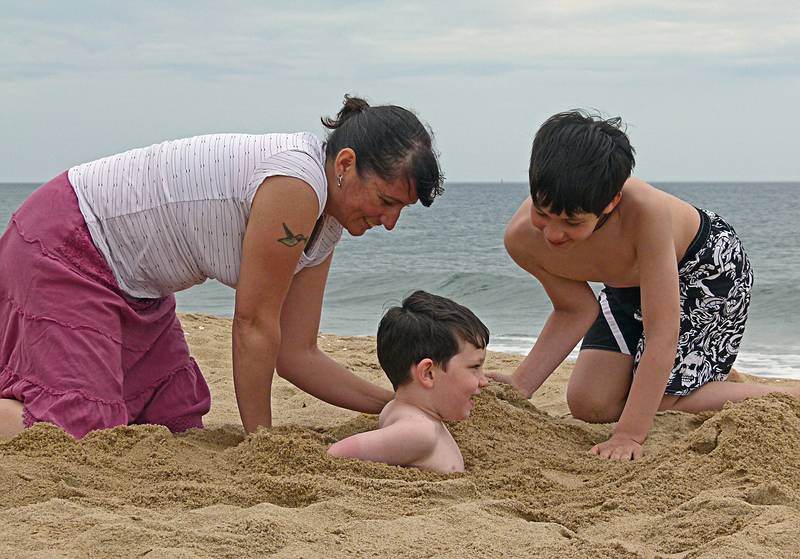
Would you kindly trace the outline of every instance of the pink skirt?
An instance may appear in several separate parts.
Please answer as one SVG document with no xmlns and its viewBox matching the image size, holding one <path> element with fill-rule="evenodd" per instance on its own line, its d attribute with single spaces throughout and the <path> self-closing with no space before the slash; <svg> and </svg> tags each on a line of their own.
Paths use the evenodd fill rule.
<svg viewBox="0 0 800 559">
<path fill-rule="evenodd" d="M 174 295 L 158 299 L 134 299 L 122 293 L 106 261 L 93 244 L 66 172 L 37 189 L 12 217 L 0 243 L 0 398 L 19 400 L 24 406 L 23 420 L 26 427 L 40 421 L 54 423 L 78 439 L 93 430 L 129 424 L 163 424 L 174 432 L 203 427 L 202 416 L 210 410 L 210 392 L 199 368 L 191 357 L 175 309 Z"/>
</svg>

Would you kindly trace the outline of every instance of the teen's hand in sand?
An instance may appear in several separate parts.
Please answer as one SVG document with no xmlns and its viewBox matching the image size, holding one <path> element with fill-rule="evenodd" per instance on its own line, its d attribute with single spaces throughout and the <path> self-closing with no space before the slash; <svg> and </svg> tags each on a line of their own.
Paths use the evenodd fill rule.
<svg viewBox="0 0 800 559">
<path fill-rule="evenodd" d="M 609 440 L 598 444 L 593 447 L 589 452 L 602 458 L 611 460 L 624 461 L 635 460 L 641 458 L 643 454 L 643 448 L 641 443 L 631 438 L 623 436 L 613 435 Z"/>
<path fill-rule="evenodd" d="M 485 376 L 493 381 L 500 383 L 511 385 L 523 398 L 528 399 L 531 397 L 532 393 L 522 386 L 518 379 L 514 374 L 510 374 L 497 372 L 487 372 Z"/>
</svg>

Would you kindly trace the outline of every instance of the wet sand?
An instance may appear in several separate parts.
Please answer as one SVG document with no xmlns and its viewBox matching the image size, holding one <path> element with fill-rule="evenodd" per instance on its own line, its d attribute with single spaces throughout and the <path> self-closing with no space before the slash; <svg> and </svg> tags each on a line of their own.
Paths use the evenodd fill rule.
<svg viewBox="0 0 800 559">
<path fill-rule="evenodd" d="M 660 413 L 645 447 L 646 458 L 632 463 L 609 463 L 588 455 L 587 450 L 609 436 L 612 425 L 590 425 L 569 417 L 564 394 L 571 365 L 565 363 L 530 401 L 519 400 L 509 388 L 494 385 L 483 392 L 470 420 L 450 426 L 464 456 L 468 472 L 453 476 L 327 457 L 325 447 L 344 436 L 375 427 L 377 418 L 335 408 L 304 394 L 279 378 L 274 385 L 273 406 L 276 427 L 245 438 L 239 422 L 231 380 L 229 319 L 186 314 L 182 318 L 189 343 L 210 384 L 214 403 L 203 430 L 175 436 L 158 426 L 125 427 L 92 433 L 78 443 L 53 426 L 38 425 L 0 447 L 0 493 L 2 497 L 0 557 L 261 557 L 371 557 L 736 558 L 741 557 L 794 558 L 800 556 L 800 400 L 778 395 L 728 406 L 721 412 L 696 416 L 675 412 Z M 388 386 L 375 357 L 374 339 L 322 336 L 321 347 L 361 376 Z M 487 370 L 513 370 L 520 357 L 490 353 Z M 766 382 L 744 376 L 745 382 Z"/>
</svg>

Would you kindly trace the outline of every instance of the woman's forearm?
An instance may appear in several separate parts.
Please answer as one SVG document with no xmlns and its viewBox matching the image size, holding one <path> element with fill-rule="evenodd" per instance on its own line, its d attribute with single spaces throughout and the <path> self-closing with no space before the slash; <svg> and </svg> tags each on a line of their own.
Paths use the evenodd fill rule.
<svg viewBox="0 0 800 559">
<path fill-rule="evenodd" d="M 393 398 L 393 392 L 369 382 L 357 376 L 336 362 L 319 349 L 315 347 L 293 352 L 289 358 L 281 360 L 278 366 L 278 374 L 302 390 L 330 404 L 356 411 L 367 413 L 379 413 L 385 404 Z"/>
<path fill-rule="evenodd" d="M 252 433 L 260 426 L 268 427 L 272 425 L 271 410 L 271 386 L 280 340 L 280 330 L 277 323 L 270 328 L 258 327 L 250 322 L 234 319 L 232 331 L 233 361 L 233 378 L 236 397 L 242 423 L 246 432 Z"/>
</svg>

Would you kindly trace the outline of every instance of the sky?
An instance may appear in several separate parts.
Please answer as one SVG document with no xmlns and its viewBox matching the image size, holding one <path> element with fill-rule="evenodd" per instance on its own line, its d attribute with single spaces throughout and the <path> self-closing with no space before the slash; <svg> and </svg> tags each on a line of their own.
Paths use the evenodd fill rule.
<svg viewBox="0 0 800 559">
<path fill-rule="evenodd" d="M 169 139 L 214 132 L 258 133 L 308 131 L 323 135 L 319 117 L 337 113 L 345 92 L 365 97 L 373 104 L 391 103 L 413 109 L 433 130 L 448 181 L 526 181 L 530 144 L 538 126 L 551 114 L 574 108 L 589 108 L 624 119 L 637 154 L 636 176 L 653 181 L 800 181 L 800 5 L 797 1 L 683 0 L 441 1 L 240 1 L 0 1 L 0 182 L 42 182 L 75 164 Z"/>
</svg>

